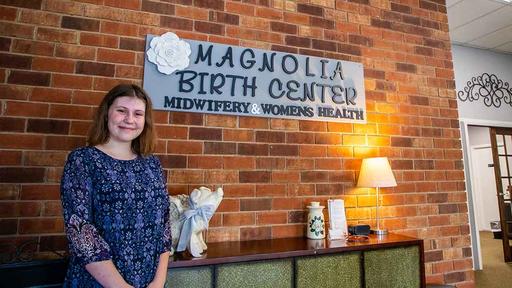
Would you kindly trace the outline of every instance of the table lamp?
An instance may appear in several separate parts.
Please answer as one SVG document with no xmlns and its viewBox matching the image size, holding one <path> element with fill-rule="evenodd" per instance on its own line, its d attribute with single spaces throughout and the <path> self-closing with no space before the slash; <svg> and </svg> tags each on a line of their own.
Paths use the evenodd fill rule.
<svg viewBox="0 0 512 288">
<path fill-rule="evenodd" d="M 377 235 L 383 235 L 387 234 L 387 229 L 380 229 L 379 200 L 379 188 L 384 187 L 393 187 L 397 186 L 397 184 L 389 163 L 387 157 L 376 157 L 372 158 L 367 158 L 362 161 L 361 167 L 357 184 L 357 187 L 372 188 L 376 188 L 376 229 L 372 229 L 371 232 Z"/>
</svg>

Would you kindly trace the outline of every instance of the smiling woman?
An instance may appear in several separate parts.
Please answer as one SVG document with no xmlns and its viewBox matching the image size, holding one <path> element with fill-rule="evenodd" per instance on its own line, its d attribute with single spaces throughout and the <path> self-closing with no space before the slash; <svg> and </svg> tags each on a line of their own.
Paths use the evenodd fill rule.
<svg viewBox="0 0 512 288">
<path fill-rule="evenodd" d="M 159 160 L 151 154 L 154 148 L 155 136 L 153 130 L 152 109 L 151 102 L 145 91 L 135 85 L 117 85 L 105 96 L 97 111 L 88 139 L 88 147 L 79 148 L 70 153 L 62 177 L 61 192 L 66 232 L 69 243 L 70 262 L 64 287 L 158 287 L 164 286 L 170 247 L 169 205 L 165 180 Z"/>
</svg>

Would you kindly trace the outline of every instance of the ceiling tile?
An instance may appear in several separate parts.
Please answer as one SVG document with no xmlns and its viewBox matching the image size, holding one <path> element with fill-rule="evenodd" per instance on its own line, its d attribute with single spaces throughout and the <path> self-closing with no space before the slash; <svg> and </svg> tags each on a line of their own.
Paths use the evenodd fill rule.
<svg viewBox="0 0 512 288">
<path fill-rule="evenodd" d="M 505 4 L 501 4 L 497 2 L 488 0 L 464 0 L 457 3 L 448 9 L 448 17 L 449 25 L 451 29 L 455 29 L 489 13 L 501 7 L 505 6 Z"/>
<path fill-rule="evenodd" d="M 494 50 L 501 52 L 503 52 L 507 53 L 512 54 L 512 41 L 511 41 L 507 43 L 495 48 Z M 510 40 L 510 37 L 509 38 Z"/>
<path fill-rule="evenodd" d="M 512 25 L 512 6 L 508 5 L 503 8 L 498 10 L 483 17 L 477 19 L 467 24 L 451 30 L 450 31 L 451 38 L 456 41 L 464 43 L 475 40 L 495 31 L 507 26 Z M 507 37 L 511 37 L 510 35 Z"/>
<path fill-rule="evenodd" d="M 489 33 L 482 37 L 475 40 L 469 42 L 469 44 L 480 46 L 484 46 L 486 47 L 493 48 L 502 45 L 511 41 L 512 29 L 512 25 L 509 26 L 504 28 L 503 28 L 491 33 Z"/>
<path fill-rule="evenodd" d="M 448 7 L 452 6 L 457 3 L 462 1 L 464 0 L 446 0 L 446 7 Z"/>
</svg>

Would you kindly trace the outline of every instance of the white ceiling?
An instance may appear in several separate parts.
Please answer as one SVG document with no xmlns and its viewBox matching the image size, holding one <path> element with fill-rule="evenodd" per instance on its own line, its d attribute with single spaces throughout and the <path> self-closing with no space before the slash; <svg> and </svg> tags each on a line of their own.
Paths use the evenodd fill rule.
<svg viewBox="0 0 512 288">
<path fill-rule="evenodd" d="M 451 41 L 455 44 L 496 51 L 496 52 L 512 54 L 512 3 L 505 0 L 446 0 L 447 10 Z"/>
</svg>

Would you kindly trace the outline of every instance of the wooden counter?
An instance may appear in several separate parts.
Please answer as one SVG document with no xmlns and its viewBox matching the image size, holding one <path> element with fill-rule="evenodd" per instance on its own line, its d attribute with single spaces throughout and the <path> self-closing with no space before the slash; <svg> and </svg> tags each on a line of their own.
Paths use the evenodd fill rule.
<svg viewBox="0 0 512 288">
<path fill-rule="evenodd" d="M 209 243 L 207 252 L 200 258 L 193 258 L 175 255 L 169 264 L 169 282 L 177 287 L 186 287 L 183 282 L 173 282 L 179 278 L 187 280 L 187 271 L 203 271 L 211 287 L 230 287 L 233 283 L 225 284 L 219 281 L 230 280 L 222 278 L 224 268 L 233 269 L 228 273 L 242 273 L 240 282 L 251 277 L 251 273 L 245 276 L 247 264 L 252 264 L 256 273 L 272 273 L 273 268 L 258 270 L 258 263 L 268 265 L 274 263 L 282 265 L 278 260 L 284 260 L 283 272 L 290 270 L 291 279 L 283 285 L 269 284 L 268 287 L 305 287 L 300 283 L 305 283 L 314 276 L 309 268 L 298 274 L 301 270 L 302 265 L 307 265 L 308 261 L 317 261 L 324 258 L 317 256 L 332 256 L 341 257 L 352 255 L 356 262 L 346 266 L 352 269 L 354 265 L 360 273 L 358 283 L 361 283 L 360 287 L 371 287 L 370 282 L 381 281 L 373 279 L 371 273 L 380 273 L 385 274 L 389 270 L 387 277 L 411 277 L 407 271 L 401 272 L 409 275 L 400 275 L 398 271 L 408 270 L 411 262 L 415 273 L 420 278 L 413 283 L 419 283 L 418 287 L 425 287 L 423 241 L 419 239 L 393 234 L 380 237 L 371 234 L 368 242 L 347 242 L 343 240 L 311 240 L 304 238 L 288 238 L 261 240 Z M 395 248 L 410 249 L 402 254 L 388 254 L 398 252 Z M 389 287 L 384 283 L 395 283 L 393 279 L 384 281 L 380 287 Z M 324 270 L 317 262 L 314 267 L 322 274 Z M 263 276 L 257 287 L 267 286 Z M 340 258 L 335 263 L 327 262 L 321 265 L 336 265 Z M 241 272 L 237 270 L 242 264 L 245 269 Z M 415 256 L 408 257 L 411 250 Z M 332 287 L 340 287 L 338 282 Z M 308 275 L 305 280 L 301 275 Z M 276 276 L 276 281 L 283 281 Z M 402 261 L 409 265 L 401 265 Z M 327 288 L 329 283 L 323 283 Z M 281 266 L 277 266 L 276 270 L 279 270 Z M 333 275 L 334 279 L 338 275 Z"/>
</svg>

